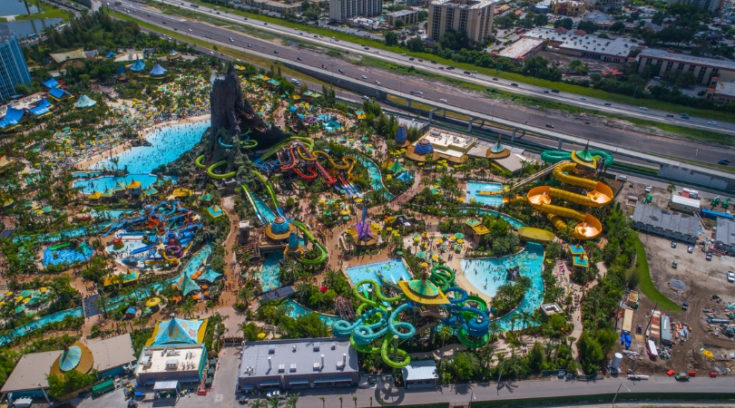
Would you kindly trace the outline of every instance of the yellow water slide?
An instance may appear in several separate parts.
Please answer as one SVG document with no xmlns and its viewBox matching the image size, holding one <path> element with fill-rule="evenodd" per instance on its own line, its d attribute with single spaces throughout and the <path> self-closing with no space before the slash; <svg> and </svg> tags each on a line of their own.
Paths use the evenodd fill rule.
<svg viewBox="0 0 735 408">
<path fill-rule="evenodd" d="M 570 218 L 580 222 L 574 228 L 575 236 L 579 239 L 595 239 L 602 231 L 602 226 L 600 220 L 588 213 L 584 213 L 565 207 L 551 204 L 553 198 L 590 207 L 600 207 L 606 205 L 612 201 L 614 195 L 610 187 L 603 183 L 590 179 L 569 174 L 577 165 L 571 162 L 562 162 L 553 169 L 553 176 L 564 183 L 588 189 L 587 194 L 579 194 L 564 190 L 547 186 L 533 187 L 527 194 L 527 199 L 532 206 L 540 211 L 545 213 L 554 226 L 558 229 L 566 229 L 566 224 L 562 218 Z"/>
</svg>

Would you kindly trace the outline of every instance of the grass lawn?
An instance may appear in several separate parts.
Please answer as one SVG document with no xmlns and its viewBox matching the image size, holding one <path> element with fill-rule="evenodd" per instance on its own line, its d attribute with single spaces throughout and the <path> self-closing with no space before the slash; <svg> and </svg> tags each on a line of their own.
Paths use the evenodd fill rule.
<svg viewBox="0 0 735 408">
<path fill-rule="evenodd" d="M 16 16 L 15 19 L 17 21 L 21 21 L 35 19 L 57 18 L 61 18 L 65 21 L 68 21 L 72 15 L 70 13 L 64 10 L 57 8 L 45 3 L 36 3 L 40 8 L 40 12 L 29 15 L 24 14 Z"/>
<path fill-rule="evenodd" d="M 398 46 L 388 46 L 383 42 L 337 31 L 284 20 L 279 18 L 244 11 L 237 9 L 206 3 L 200 0 L 188 0 L 192 3 L 196 3 L 214 9 L 308 32 L 360 44 L 366 46 L 409 55 L 413 57 L 446 65 L 451 65 L 464 70 L 474 71 L 487 75 L 499 77 L 521 83 L 525 83 L 548 88 L 606 100 L 612 102 L 637 106 L 645 106 L 652 109 L 657 109 L 677 113 L 687 113 L 691 115 L 723 121 L 732 121 L 732 114 L 713 110 L 693 108 L 683 105 L 658 100 L 637 98 L 596 89 L 560 82 L 551 81 L 493 69 L 481 67 L 472 64 L 455 62 L 426 52 L 413 52 Z M 149 2 L 159 4 L 152 0 L 149 0 Z"/>
<path fill-rule="evenodd" d="M 636 267 L 639 278 L 639 288 L 649 299 L 658 304 L 658 308 L 664 311 L 668 311 L 672 312 L 681 310 L 681 306 L 674 302 L 658 291 L 651 279 L 645 251 L 644 247 L 640 239 L 636 239 Z"/>
</svg>

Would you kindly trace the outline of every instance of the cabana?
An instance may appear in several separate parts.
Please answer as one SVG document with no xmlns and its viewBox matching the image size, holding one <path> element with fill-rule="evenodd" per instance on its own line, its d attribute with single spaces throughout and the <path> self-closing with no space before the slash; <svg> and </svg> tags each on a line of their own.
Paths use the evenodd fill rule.
<svg viewBox="0 0 735 408">
<path fill-rule="evenodd" d="M 79 99 L 75 104 L 75 108 L 79 109 L 83 109 L 88 108 L 95 106 L 97 102 L 86 95 L 82 95 Z"/>
<path fill-rule="evenodd" d="M 151 76 L 160 77 L 165 75 L 167 71 L 167 70 L 157 63 L 151 70 L 150 73 Z"/>
<path fill-rule="evenodd" d="M 21 120 L 24 114 L 24 111 L 20 109 L 16 109 L 8 106 L 5 116 L 0 120 L 0 129 L 4 130 L 8 130 L 13 128 L 17 126 Z"/>
<path fill-rule="evenodd" d="M 55 87 L 51 87 L 48 92 L 48 95 L 57 100 L 60 100 L 65 97 L 71 96 L 71 94 L 67 91 L 61 88 Z"/>
<path fill-rule="evenodd" d="M 48 114 L 53 106 L 46 98 L 42 98 L 36 105 L 35 107 L 29 109 L 29 112 L 35 116 L 38 117 Z"/>
<path fill-rule="evenodd" d="M 58 87 L 59 85 L 59 84 L 55 78 L 51 78 L 44 82 L 43 81 L 43 85 L 49 89 Z"/>
<path fill-rule="evenodd" d="M 130 71 L 135 72 L 140 72 L 144 70 L 145 68 L 145 63 L 141 60 L 136 60 L 136 62 L 130 67 Z"/>
</svg>

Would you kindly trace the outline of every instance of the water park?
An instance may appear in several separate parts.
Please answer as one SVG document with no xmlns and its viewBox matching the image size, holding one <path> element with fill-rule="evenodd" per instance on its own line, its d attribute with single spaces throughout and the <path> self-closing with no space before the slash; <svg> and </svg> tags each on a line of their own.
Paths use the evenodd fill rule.
<svg viewBox="0 0 735 408">
<path fill-rule="evenodd" d="M 614 321 L 620 297 L 639 284 L 652 286 L 640 240 L 628 221 L 631 210 L 618 198 L 627 184 L 607 171 L 616 162 L 610 153 L 584 146 L 561 150 L 532 151 L 505 143 L 506 136 L 481 137 L 431 125 L 408 127 L 371 99 L 358 104 L 337 101 L 330 87 L 319 92 L 296 86 L 276 69 L 262 70 L 241 62 L 224 65 L 210 58 L 182 60 L 168 49 L 157 57 L 125 61 L 113 87 L 121 97 L 89 91 L 64 101 L 65 82 L 48 82 L 58 114 L 73 104 L 98 119 L 93 131 L 78 124 L 50 130 L 40 138 L 35 122 L 16 121 L 22 132 L 0 169 L 7 177 L 0 191 L 6 232 L 0 242 L 2 277 L 0 345 L 17 352 L 45 340 L 67 349 L 83 336 L 90 338 L 130 332 L 137 355 L 162 321 L 195 316 L 209 319 L 201 335 L 209 357 L 216 357 L 225 343 L 335 337 L 357 352 L 362 372 L 392 374 L 400 385 L 402 370 L 432 359 L 441 383 L 483 380 L 506 374 L 521 379 L 561 370 L 576 376 L 603 372 L 619 337 L 630 350 L 645 343 L 633 333 L 618 335 Z M 713 207 L 730 205 L 724 197 L 703 213 L 717 218 Z M 205 379 L 191 390 L 208 390 Z M 41 342 L 26 350 L 47 350 Z M 21 110 L 6 111 L 14 121 Z"/>
</svg>

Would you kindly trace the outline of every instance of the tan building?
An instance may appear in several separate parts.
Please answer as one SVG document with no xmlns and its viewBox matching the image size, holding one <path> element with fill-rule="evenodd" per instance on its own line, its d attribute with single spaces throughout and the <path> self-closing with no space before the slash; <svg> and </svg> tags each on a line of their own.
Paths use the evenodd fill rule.
<svg viewBox="0 0 735 408">
<path fill-rule="evenodd" d="M 735 81 L 735 61 L 701 57 L 684 54 L 670 52 L 662 49 L 646 48 L 639 53 L 638 58 L 639 66 L 637 71 L 642 72 L 651 64 L 657 68 L 655 75 L 663 76 L 669 73 L 687 71 L 693 73 L 696 78 L 698 83 L 705 85 L 710 85 L 714 80 L 721 81 Z"/>
<path fill-rule="evenodd" d="M 297 2 L 292 3 L 288 3 L 270 0 L 247 0 L 246 3 L 251 6 L 262 10 L 267 11 L 278 13 L 282 15 L 290 14 L 294 14 L 301 10 L 301 3 Z"/>
<path fill-rule="evenodd" d="M 584 1 L 570 0 L 552 0 L 550 3 L 550 11 L 554 14 L 558 15 L 571 16 L 577 16 L 585 11 L 586 9 Z"/>
<path fill-rule="evenodd" d="M 483 42 L 492 32 L 493 17 L 496 0 L 435 0 L 430 3 L 427 33 L 432 40 L 438 41 L 446 31 L 451 29 L 461 32 L 465 32 L 471 42 Z"/>
<path fill-rule="evenodd" d="M 735 101 L 735 82 L 725 81 L 719 81 L 714 88 L 710 90 L 711 95 L 712 99 L 723 103 L 727 103 Z"/>
<path fill-rule="evenodd" d="M 410 9 L 405 9 L 386 14 L 386 20 L 390 26 L 394 26 L 400 21 L 404 25 L 410 25 L 418 23 L 418 10 Z"/>
</svg>

